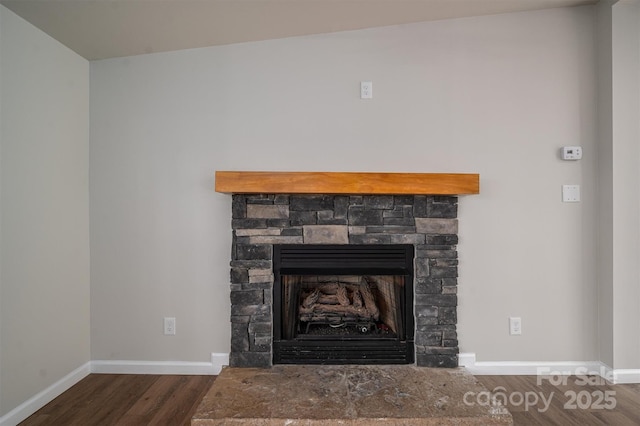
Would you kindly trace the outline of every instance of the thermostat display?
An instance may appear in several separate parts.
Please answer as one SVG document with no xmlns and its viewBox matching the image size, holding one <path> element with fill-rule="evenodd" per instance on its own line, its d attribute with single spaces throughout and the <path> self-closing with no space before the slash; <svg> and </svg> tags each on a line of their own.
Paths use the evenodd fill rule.
<svg viewBox="0 0 640 426">
<path fill-rule="evenodd" d="M 582 159 L 582 147 L 578 146 L 567 146 L 562 148 L 562 159 L 565 160 L 578 160 Z"/>
</svg>

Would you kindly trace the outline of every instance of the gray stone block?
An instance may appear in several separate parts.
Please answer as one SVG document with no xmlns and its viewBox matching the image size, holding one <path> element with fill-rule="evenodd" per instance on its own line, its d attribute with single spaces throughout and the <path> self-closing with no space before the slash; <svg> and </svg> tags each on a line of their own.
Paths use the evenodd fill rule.
<svg viewBox="0 0 640 426">
<path fill-rule="evenodd" d="M 290 211 L 308 211 L 329 210 L 333 210 L 334 197 L 329 195 L 292 195 L 290 198 Z"/>
<path fill-rule="evenodd" d="M 389 218 L 401 218 L 405 217 L 404 210 L 404 206 L 397 206 L 390 210 L 384 210 L 383 213 L 383 217 L 384 219 Z"/>
<path fill-rule="evenodd" d="M 231 323 L 241 323 L 245 324 L 245 325 L 249 323 L 251 318 L 249 315 L 232 315 L 231 318 Z"/>
<path fill-rule="evenodd" d="M 438 355 L 422 354 L 418 354 L 416 358 L 416 366 L 435 368 L 454 368 L 458 367 L 458 359 L 457 355 Z"/>
<path fill-rule="evenodd" d="M 458 352 L 458 348 L 453 347 L 431 346 L 422 346 L 420 352 L 420 353 L 436 355 L 456 355 Z"/>
<path fill-rule="evenodd" d="M 270 351 L 271 347 L 271 334 L 255 334 L 251 340 L 250 338 L 250 351 L 263 352 Z"/>
<path fill-rule="evenodd" d="M 299 244 L 303 243 L 303 236 L 280 236 L 257 236 L 249 237 L 249 243 L 254 245 L 257 244 Z"/>
<path fill-rule="evenodd" d="M 457 218 L 457 202 L 452 201 L 451 198 L 457 201 L 454 197 L 445 198 L 439 197 L 434 197 L 434 199 L 427 203 L 427 217 L 434 218 Z"/>
<path fill-rule="evenodd" d="M 259 290 L 247 290 L 243 291 L 231 291 L 230 295 L 231 305 L 259 305 L 264 303 L 263 298 L 263 291 Z"/>
<path fill-rule="evenodd" d="M 274 196 L 274 201 L 273 199 L 274 204 L 284 204 L 288 205 L 289 203 L 289 199 L 290 199 L 289 195 L 278 194 Z"/>
<path fill-rule="evenodd" d="M 366 232 L 372 234 L 408 234 L 415 233 L 415 227 L 411 226 L 404 226 L 387 225 L 383 226 L 366 226 Z"/>
<path fill-rule="evenodd" d="M 442 267 L 454 267 L 458 266 L 458 262 L 459 263 L 457 259 L 448 259 L 440 258 L 438 259 L 431 259 L 432 263 L 433 266 Z"/>
<path fill-rule="evenodd" d="M 273 194 L 249 194 L 251 195 L 246 195 L 247 204 L 273 204 L 273 200 L 275 199 L 275 195 Z"/>
<path fill-rule="evenodd" d="M 334 201 L 334 208 L 333 210 L 334 214 L 334 218 L 339 219 L 347 219 L 348 215 L 349 197 L 347 196 L 335 196 Z"/>
<path fill-rule="evenodd" d="M 281 235 L 286 236 L 301 236 L 303 235 L 303 231 L 302 227 L 287 227 L 289 228 L 282 229 Z"/>
<path fill-rule="evenodd" d="M 458 235 L 426 235 L 426 245 L 443 245 L 454 246 L 458 244 Z"/>
<path fill-rule="evenodd" d="M 267 223 L 266 219 L 232 219 L 232 229 L 247 229 L 252 228 L 250 229 L 261 228 L 267 228 Z"/>
<path fill-rule="evenodd" d="M 393 244 L 413 244 L 415 245 L 420 244 L 424 244 L 425 240 L 425 236 L 422 234 L 400 234 L 398 235 L 390 235 L 390 242 Z"/>
<path fill-rule="evenodd" d="M 231 315 L 236 316 L 250 316 L 254 317 L 260 315 L 267 315 L 268 313 L 270 319 L 271 310 L 271 306 L 265 305 L 231 305 Z M 271 320 L 269 319 L 258 322 L 267 322 Z M 253 317 L 252 320 L 256 320 Z"/>
<path fill-rule="evenodd" d="M 410 217 L 383 217 L 383 224 L 386 226 L 410 226 L 414 233 L 416 229 L 415 226 L 415 222 L 414 218 Z"/>
<path fill-rule="evenodd" d="M 458 220 L 449 218 L 416 218 L 415 221 L 417 232 L 428 234 L 458 234 Z"/>
<path fill-rule="evenodd" d="M 246 351 L 249 349 L 249 337 L 248 328 L 246 323 L 232 323 L 231 344 L 231 352 Z"/>
<path fill-rule="evenodd" d="M 455 249 L 443 250 L 436 250 L 420 249 L 416 249 L 416 257 L 427 257 L 432 259 L 447 258 L 457 258 L 458 254 Z M 416 235 L 422 235 L 421 233 Z"/>
<path fill-rule="evenodd" d="M 268 306 L 268 312 L 264 313 L 259 313 L 251 316 L 251 322 L 270 322 L 272 321 L 271 310 L 271 306 Z"/>
<path fill-rule="evenodd" d="M 289 226 L 291 220 L 287 219 L 266 219 L 266 223 L 268 227 L 284 228 L 285 227 Z"/>
<path fill-rule="evenodd" d="M 372 235 L 368 234 L 364 234 L 360 235 L 349 235 L 349 244 L 390 244 L 391 235 L 377 234 Z"/>
<path fill-rule="evenodd" d="M 264 205 L 248 204 L 247 207 L 247 218 L 253 218 L 276 219 L 288 219 L 289 215 L 289 205 Z"/>
<path fill-rule="evenodd" d="M 256 268 L 260 269 L 265 268 L 272 268 L 272 264 L 271 260 L 244 260 L 235 259 L 230 262 L 230 266 L 233 268 L 244 268 L 249 269 Z"/>
<path fill-rule="evenodd" d="M 233 195 L 232 202 L 232 219 L 242 219 L 246 218 L 246 201 L 244 195 Z"/>
<path fill-rule="evenodd" d="M 394 198 L 394 206 L 413 206 L 414 202 L 414 196 L 412 195 L 395 195 Z"/>
<path fill-rule="evenodd" d="M 261 282 L 255 282 L 243 284 L 243 290 L 272 290 L 273 280 L 271 279 L 272 280 Z"/>
<path fill-rule="evenodd" d="M 258 229 L 238 229 L 234 231 L 235 235 L 238 237 L 247 237 L 261 235 L 281 235 L 281 228 L 260 228 Z"/>
<path fill-rule="evenodd" d="M 243 268 L 231 268 L 230 273 L 230 277 L 231 283 L 245 283 L 249 282 L 249 274 L 247 269 Z"/>
<path fill-rule="evenodd" d="M 443 278 L 442 281 L 443 286 L 457 286 L 458 282 L 457 278 Z"/>
<path fill-rule="evenodd" d="M 416 331 L 419 330 L 426 331 L 430 331 L 433 326 L 438 324 L 438 320 L 437 317 L 420 317 L 415 320 Z"/>
<path fill-rule="evenodd" d="M 457 323 L 457 308 L 454 306 L 450 307 L 440 307 L 438 314 L 438 320 L 439 324 L 443 324 L 454 325 Z"/>
<path fill-rule="evenodd" d="M 415 294 L 415 300 L 416 308 L 420 305 L 424 306 L 439 307 L 453 307 L 457 306 L 457 295 L 429 294 Z"/>
<path fill-rule="evenodd" d="M 230 355 L 230 367 L 238 367 L 245 368 L 249 367 L 262 368 L 267 368 L 272 365 L 270 352 L 232 352 Z"/>
<path fill-rule="evenodd" d="M 434 266 L 430 267 L 430 271 L 429 276 L 436 278 L 451 278 L 459 276 L 457 272 L 457 267 L 446 267 Z"/>
<path fill-rule="evenodd" d="M 364 204 L 365 208 L 370 209 L 392 209 L 394 205 L 394 201 L 393 196 L 379 196 L 364 196 Z"/>
<path fill-rule="evenodd" d="M 431 274 L 429 273 L 430 269 L 428 263 L 429 263 L 429 259 L 425 258 L 415 258 L 414 263 L 415 271 L 415 275 L 416 279 L 418 279 L 423 277 L 427 277 Z"/>
<path fill-rule="evenodd" d="M 442 294 L 457 294 L 457 287 L 455 286 L 443 286 L 442 289 Z"/>
<path fill-rule="evenodd" d="M 421 277 L 423 278 L 416 279 L 414 285 L 414 290 L 416 294 L 442 294 L 442 288 L 441 279 L 436 279 L 429 277 Z"/>
<path fill-rule="evenodd" d="M 236 259 L 241 260 L 270 260 L 272 255 L 272 249 L 270 245 L 266 244 L 239 244 L 236 248 Z"/>
<path fill-rule="evenodd" d="M 263 333 L 261 334 L 267 333 L 271 333 L 272 329 L 272 324 L 269 322 L 263 322 L 259 323 L 258 322 L 250 324 L 248 330 L 250 334 Z"/>
<path fill-rule="evenodd" d="M 364 197 L 359 195 L 349 196 L 349 202 L 350 206 L 357 205 L 363 205 L 364 203 Z"/>
<path fill-rule="evenodd" d="M 349 225 L 354 226 L 383 226 L 383 217 L 382 210 L 367 210 L 362 206 L 350 206 L 348 214 Z"/>
<path fill-rule="evenodd" d="M 415 218 L 427 217 L 427 196 L 418 195 L 414 197 L 413 214 Z"/>
<path fill-rule="evenodd" d="M 317 223 L 317 215 L 315 211 L 290 211 L 290 216 L 289 221 L 292 227 L 293 226 L 313 225 Z"/>
<path fill-rule="evenodd" d="M 420 305 L 416 302 L 415 310 L 415 314 L 416 318 L 427 317 L 437 318 L 438 316 L 438 308 L 437 306 L 429 305 Z"/>
<path fill-rule="evenodd" d="M 415 344 L 421 346 L 442 346 L 442 332 L 422 332 L 418 331 L 415 336 Z"/>
<path fill-rule="evenodd" d="M 303 227 L 303 236 L 305 244 L 348 244 L 349 242 L 348 228 L 344 225 L 308 225 Z"/>
</svg>

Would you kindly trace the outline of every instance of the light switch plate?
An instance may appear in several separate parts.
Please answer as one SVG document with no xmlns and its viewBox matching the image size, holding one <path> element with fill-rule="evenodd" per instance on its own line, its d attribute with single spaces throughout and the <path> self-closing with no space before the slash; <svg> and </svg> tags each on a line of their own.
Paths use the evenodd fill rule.
<svg viewBox="0 0 640 426">
<path fill-rule="evenodd" d="M 580 202 L 580 185 L 562 185 L 562 192 L 563 202 Z"/>
</svg>

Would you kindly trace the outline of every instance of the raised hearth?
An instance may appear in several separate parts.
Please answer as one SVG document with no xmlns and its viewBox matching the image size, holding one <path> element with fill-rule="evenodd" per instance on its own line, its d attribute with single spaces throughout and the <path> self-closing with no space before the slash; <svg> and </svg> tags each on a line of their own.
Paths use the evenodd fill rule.
<svg viewBox="0 0 640 426">
<path fill-rule="evenodd" d="M 410 366 L 289 366 L 266 369 L 244 368 L 224 368 L 200 405 L 192 421 L 193 426 L 227 426 L 232 425 L 277 426 L 331 426 L 335 425 L 354 426 L 378 425 L 383 426 L 512 425 L 512 418 L 506 408 L 487 398 L 486 404 L 474 403 L 476 395 L 488 394 L 488 390 L 470 374 L 462 369 L 435 369 Z"/>
</svg>

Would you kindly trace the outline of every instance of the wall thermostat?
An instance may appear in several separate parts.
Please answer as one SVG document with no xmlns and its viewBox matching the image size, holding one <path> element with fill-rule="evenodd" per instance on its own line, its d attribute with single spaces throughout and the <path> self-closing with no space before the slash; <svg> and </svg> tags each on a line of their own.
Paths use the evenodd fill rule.
<svg viewBox="0 0 640 426">
<path fill-rule="evenodd" d="M 562 159 L 565 160 L 578 160 L 582 159 L 582 147 L 578 146 L 566 146 L 562 148 Z"/>
</svg>

